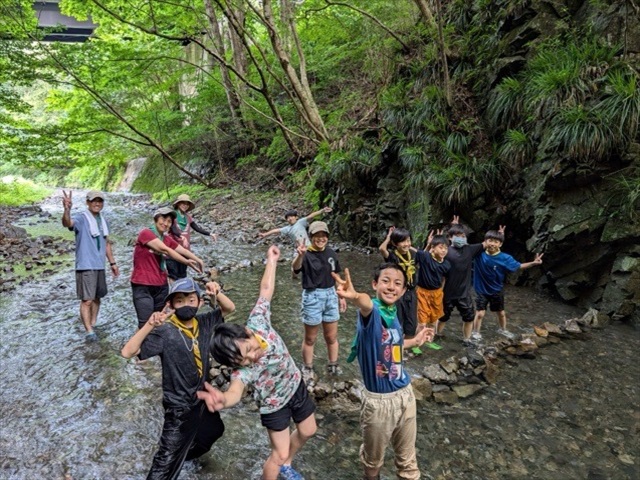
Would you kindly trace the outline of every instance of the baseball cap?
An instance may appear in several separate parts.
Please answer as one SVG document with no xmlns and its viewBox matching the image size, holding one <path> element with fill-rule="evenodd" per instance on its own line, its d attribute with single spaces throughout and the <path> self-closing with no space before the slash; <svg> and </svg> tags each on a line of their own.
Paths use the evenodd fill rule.
<svg viewBox="0 0 640 480">
<path fill-rule="evenodd" d="M 328 227 L 326 223 L 322 221 L 315 221 L 310 224 L 309 229 L 309 233 L 311 236 L 315 234 L 320 232 L 324 232 L 328 234 L 329 236 L 329 231 Z"/>
<path fill-rule="evenodd" d="M 86 200 L 88 201 L 92 201 L 96 199 L 97 198 L 104 200 L 104 194 L 100 191 L 94 190 L 92 190 L 86 193 Z"/>
<path fill-rule="evenodd" d="M 200 289 L 196 282 L 191 278 L 182 278 L 177 280 L 170 286 L 168 295 L 166 296 L 165 301 L 166 302 L 170 301 L 173 295 L 177 293 L 190 293 L 195 292 L 200 298 L 202 294 Z"/>
<path fill-rule="evenodd" d="M 158 218 L 160 216 L 171 216 L 174 220 L 177 216 L 176 213 L 172 208 L 168 207 L 161 207 L 154 212 L 153 216 L 154 220 Z"/>
</svg>

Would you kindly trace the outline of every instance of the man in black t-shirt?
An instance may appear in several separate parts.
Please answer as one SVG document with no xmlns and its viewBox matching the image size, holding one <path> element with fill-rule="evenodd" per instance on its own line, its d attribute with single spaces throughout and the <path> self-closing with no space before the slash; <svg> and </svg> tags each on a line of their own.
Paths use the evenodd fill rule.
<svg viewBox="0 0 640 480">
<path fill-rule="evenodd" d="M 163 312 L 154 312 L 146 323 L 133 336 L 123 348 L 121 353 L 126 359 L 135 356 L 142 360 L 155 356 L 160 356 L 162 367 L 163 406 L 165 410 L 164 424 L 158 450 L 155 455 L 147 479 L 159 480 L 176 479 L 179 475 L 184 461 L 196 458 L 209 451 L 212 445 L 224 433 L 224 426 L 218 412 L 209 412 L 203 401 L 197 399 L 196 392 L 203 389 L 209 370 L 209 349 L 214 327 L 224 321 L 223 316 L 236 310 L 233 302 L 221 292 L 220 286 L 215 282 L 206 283 L 206 292 L 217 303 L 211 312 L 195 314 L 203 303 L 198 285 L 191 278 L 182 278 L 171 284 Z"/>
</svg>

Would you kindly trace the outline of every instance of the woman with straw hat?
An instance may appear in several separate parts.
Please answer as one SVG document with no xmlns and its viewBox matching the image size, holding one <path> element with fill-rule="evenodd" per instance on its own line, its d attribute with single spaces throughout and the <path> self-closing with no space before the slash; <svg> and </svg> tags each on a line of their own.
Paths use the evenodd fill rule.
<svg viewBox="0 0 640 480">
<path fill-rule="evenodd" d="M 203 235 L 211 237 L 214 241 L 217 240 L 217 234 L 212 233 L 204 229 L 195 222 L 192 216 L 188 213 L 195 208 L 195 204 L 187 194 L 180 194 L 172 204 L 176 215 L 176 221 L 173 222 L 170 233 L 173 238 L 185 249 L 190 250 L 190 241 L 191 231 L 193 230 Z M 167 269 L 170 283 L 180 278 L 185 278 L 187 269 L 185 265 L 167 258 Z"/>
</svg>

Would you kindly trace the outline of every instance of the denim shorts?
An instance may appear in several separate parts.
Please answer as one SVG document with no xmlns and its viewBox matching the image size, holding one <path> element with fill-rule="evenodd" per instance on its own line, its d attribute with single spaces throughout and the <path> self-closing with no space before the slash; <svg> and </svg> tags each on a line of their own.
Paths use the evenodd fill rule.
<svg viewBox="0 0 640 480">
<path fill-rule="evenodd" d="M 338 297 L 334 287 L 328 288 L 304 289 L 302 295 L 302 320 L 304 324 L 312 326 L 320 325 L 323 321 L 327 323 L 336 321 L 340 318 Z"/>
</svg>

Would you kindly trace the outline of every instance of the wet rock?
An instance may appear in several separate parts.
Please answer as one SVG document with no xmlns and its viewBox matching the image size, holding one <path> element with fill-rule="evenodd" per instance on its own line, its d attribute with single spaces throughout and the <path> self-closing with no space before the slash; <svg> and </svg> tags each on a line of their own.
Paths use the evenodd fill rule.
<svg viewBox="0 0 640 480">
<path fill-rule="evenodd" d="M 450 404 L 452 405 L 458 403 L 459 399 L 457 394 L 453 391 L 449 389 L 448 390 L 435 392 L 433 394 L 434 400 L 438 403 Z"/>
<path fill-rule="evenodd" d="M 549 334 L 556 335 L 562 335 L 563 333 L 559 326 L 555 324 L 549 322 L 545 322 L 542 326 Z"/>
<path fill-rule="evenodd" d="M 537 336 L 545 338 L 549 335 L 549 333 L 545 328 L 537 326 L 534 326 L 534 331 Z"/>
<path fill-rule="evenodd" d="M 566 331 L 567 332 L 573 334 L 582 334 L 582 331 L 579 326 L 576 319 L 570 319 L 565 321 L 565 323 L 564 327 Z"/>
<path fill-rule="evenodd" d="M 436 364 L 437 365 L 430 365 L 424 368 L 423 374 L 426 378 L 435 383 L 455 383 L 457 379 L 456 374 L 448 374 L 441 366 Z"/>
<path fill-rule="evenodd" d="M 450 358 L 440 361 L 440 365 L 444 371 L 448 374 L 450 374 L 454 373 L 458 371 L 458 360 L 454 357 L 448 357 Z"/>
<path fill-rule="evenodd" d="M 316 399 L 320 400 L 325 398 L 329 396 L 333 391 L 333 387 L 325 382 L 318 382 L 313 388 L 313 394 Z"/>
<path fill-rule="evenodd" d="M 479 391 L 485 388 L 482 384 L 468 384 L 466 385 L 456 385 L 452 386 L 452 389 L 459 398 L 466 398 L 473 395 Z"/>
<path fill-rule="evenodd" d="M 430 399 L 433 392 L 432 385 L 430 381 L 425 378 L 419 377 L 415 377 L 417 378 L 412 378 L 411 382 L 413 387 L 415 397 L 417 401 L 422 401 Z"/>
<path fill-rule="evenodd" d="M 476 367 L 485 363 L 485 359 L 484 359 L 483 355 L 476 351 L 467 351 L 466 355 L 470 364 L 475 367 Z"/>
</svg>

